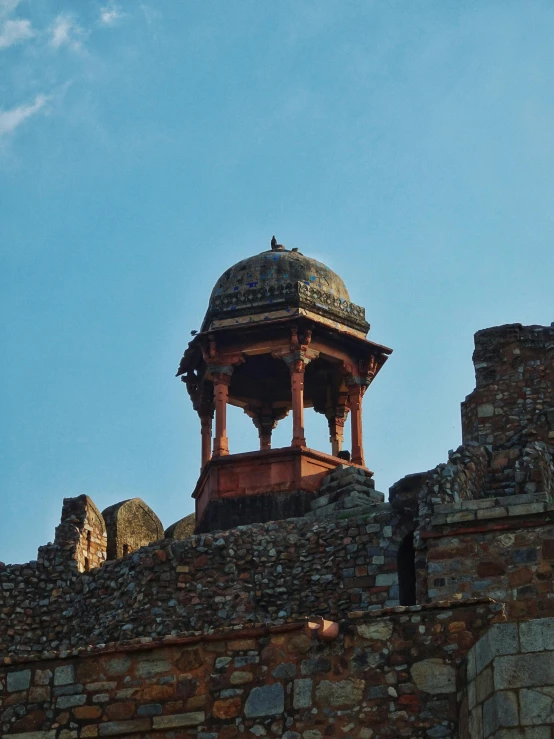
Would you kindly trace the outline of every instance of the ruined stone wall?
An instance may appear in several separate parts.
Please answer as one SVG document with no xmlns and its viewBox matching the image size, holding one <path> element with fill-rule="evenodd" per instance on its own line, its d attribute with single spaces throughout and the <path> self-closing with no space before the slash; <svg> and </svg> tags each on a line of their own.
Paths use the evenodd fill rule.
<svg viewBox="0 0 554 739">
<path fill-rule="evenodd" d="M 107 558 L 111 560 L 119 558 L 131 553 L 142 547 L 164 538 L 164 530 L 161 522 L 152 509 L 143 501 L 139 498 L 132 498 L 113 505 L 105 509 L 102 514 L 107 530 Z"/>
<path fill-rule="evenodd" d="M 189 735 L 204 739 L 230 739 L 241 735 L 282 739 L 322 739 L 328 737 L 371 739 L 458 737 L 458 693 L 463 689 L 464 657 L 493 621 L 504 619 L 499 604 L 476 602 L 445 607 L 392 609 L 371 614 L 354 613 L 341 622 L 338 636 L 331 642 L 320 641 L 313 630 L 300 623 L 255 630 L 229 630 L 190 639 L 148 644 L 143 640 L 114 649 L 104 647 L 33 661 L 22 662 L 0 669 L 1 735 L 24 739 L 72 739 L 119 736 L 136 739 L 178 739 Z"/>
<path fill-rule="evenodd" d="M 552 456 L 554 449 L 554 327 L 528 326 L 512 324 L 479 331 L 475 336 L 475 351 L 473 357 L 476 375 L 476 388 L 462 404 L 462 428 L 464 445 L 471 441 L 487 446 L 493 455 L 489 486 L 494 494 L 516 494 L 551 490 L 554 471 Z"/>
<path fill-rule="evenodd" d="M 87 495 L 82 495 L 75 498 L 64 498 L 60 525 L 56 528 L 55 543 L 59 548 L 63 550 L 67 559 L 74 559 L 80 572 L 85 572 L 100 566 L 106 561 L 107 540 L 106 529 L 103 517 L 92 500 Z"/>
<path fill-rule="evenodd" d="M 425 562 L 421 564 L 420 584 L 427 578 L 426 592 L 421 596 L 430 601 L 454 598 L 471 598 L 485 595 L 505 603 L 508 616 L 515 619 L 554 615 L 554 505 L 543 495 L 536 494 L 485 499 L 435 507 L 436 514 L 427 530 L 419 532 L 425 555 Z"/>
<path fill-rule="evenodd" d="M 183 541 L 166 539 L 87 573 L 79 572 L 72 551 L 52 544 L 40 549 L 38 560 L 26 565 L 0 566 L 0 655 L 42 653 L 84 644 L 116 642 L 138 636 L 154 638 L 169 634 L 200 632 L 237 624 L 280 623 L 318 614 L 337 620 L 351 610 L 398 605 L 397 550 L 407 532 L 406 523 L 385 503 L 366 513 L 347 512 L 319 520 L 293 519 L 283 522 L 245 526 L 225 532 L 193 536 Z"/>
</svg>

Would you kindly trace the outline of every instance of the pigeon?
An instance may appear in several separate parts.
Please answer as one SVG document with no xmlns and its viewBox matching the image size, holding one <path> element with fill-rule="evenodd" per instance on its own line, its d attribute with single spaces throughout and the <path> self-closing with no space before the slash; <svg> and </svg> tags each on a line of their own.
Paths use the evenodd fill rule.
<svg viewBox="0 0 554 739">
<path fill-rule="evenodd" d="M 193 336 L 194 336 L 199 332 L 196 330 L 191 330 L 190 334 Z"/>
</svg>

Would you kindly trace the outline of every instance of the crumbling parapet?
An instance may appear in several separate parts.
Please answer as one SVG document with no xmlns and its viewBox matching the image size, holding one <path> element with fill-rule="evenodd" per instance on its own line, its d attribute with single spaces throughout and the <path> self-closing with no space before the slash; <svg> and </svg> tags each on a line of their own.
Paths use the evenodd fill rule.
<svg viewBox="0 0 554 739">
<path fill-rule="evenodd" d="M 55 538 L 55 544 L 67 553 L 70 558 L 75 560 L 79 571 L 84 572 L 100 566 L 105 562 L 107 543 L 105 522 L 100 512 L 92 500 L 86 494 L 73 498 L 64 498 L 63 503 L 61 521 L 56 529 Z"/>
<path fill-rule="evenodd" d="M 180 519 L 168 527 L 165 531 L 165 538 L 183 539 L 194 535 L 196 523 L 196 517 L 194 512 Z"/>
<path fill-rule="evenodd" d="M 475 335 L 475 350 L 473 356 L 476 378 L 476 388 L 462 404 L 462 430 L 464 443 L 472 441 L 488 445 L 491 451 L 525 445 L 530 441 L 542 441 L 550 446 L 554 446 L 554 326 L 524 326 L 520 324 L 511 324 L 478 331 Z"/>
<path fill-rule="evenodd" d="M 164 531 L 161 521 L 148 505 L 138 497 L 120 502 L 105 509 L 102 514 L 106 523 L 107 535 L 107 558 L 111 560 L 127 555 L 139 548 L 164 538 Z"/>
</svg>

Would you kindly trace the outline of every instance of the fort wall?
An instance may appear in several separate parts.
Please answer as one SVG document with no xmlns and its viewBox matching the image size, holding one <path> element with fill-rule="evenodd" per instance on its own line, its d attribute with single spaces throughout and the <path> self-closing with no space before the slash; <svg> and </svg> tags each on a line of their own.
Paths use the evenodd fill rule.
<svg viewBox="0 0 554 739">
<path fill-rule="evenodd" d="M 0 681 L 4 694 L 2 717 L 3 736 L 16 736 L 20 739 L 66 739 L 73 737 L 110 737 L 176 739 L 192 735 L 204 739 L 230 739 L 238 736 L 319 739 L 329 735 L 365 739 L 373 737 L 455 737 L 458 729 L 458 692 L 463 688 L 464 656 L 491 624 L 504 618 L 499 603 L 474 602 L 445 607 L 411 607 L 369 613 L 355 612 L 342 621 L 335 640 L 326 643 L 304 622 L 254 629 L 230 629 L 186 639 L 164 639 L 164 643 L 139 643 L 85 650 L 78 656 L 63 655 L 14 665 L 0 670 Z M 439 725 L 442 733 L 431 733 Z"/>
<path fill-rule="evenodd" d="M 75 739 L 118 735 L 130 739 L 226 739 L 249 736 L 289 739 L 384 739 L 390 737 L 485 739 L 552 739 L 554 680 L 551 668 L 554 603 L 554 328 L 515 324 L 477 332 L 475 354 L 476 388 L 462 405 L 463 444 L 433 469 L 405 477 L 392 487 L 388 504 L 353 468 L 341 467 L 326 477 L 306 516 L 189 536 L 191 521 L 178 522 L 166 530 L 176 538 L 164 538 L 161 523 L 142 501 L 134 499 L 106 509 L 107 522 L 87 496 L 65 500 L 55 542 L 40 548 L 37 560 L 24 565 L 0 565 L 0 722 L 3 734 L 26 739 Z M 324 642 L 321 619 L 333 622 L 339 633 Z"/>
<path fill-rule="evenodd" d="M 50 652 L 86 644 L 115 642 L 135 637 L 155 638 L 167 634 L 202 632 L 236 624 L 280 623 L 316 614 L 339 620 L 352 610 L 399 605 L 397 554 L 401 541 L 410 530 L 408 521 L 403 521 L 386 503 L 363 514 L 352 510 L 321 519 L 306 518 L 240 527 L 229 531 L 198 535 L 182 540 L 165 539 L 87 573 L 80 572 L 71 553 L 55 545 L 40 547 L 38 561 L 23 565 L 4 566 L 0 571 L 0 656 Z"/>
</svg>

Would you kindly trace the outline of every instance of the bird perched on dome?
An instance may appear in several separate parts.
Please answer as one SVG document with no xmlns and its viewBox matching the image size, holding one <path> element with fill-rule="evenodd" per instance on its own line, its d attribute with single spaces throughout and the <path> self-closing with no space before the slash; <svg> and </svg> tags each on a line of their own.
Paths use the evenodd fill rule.
<svg viewBox="0 0 554 739">
<path fill-rule="evenodd" d="M 275 236 L 273 236 L 271 240 L 271 246 L 272 250 L 275 250 L 275 248 L 277 245 L 277 241 Z"/>
</svg>

